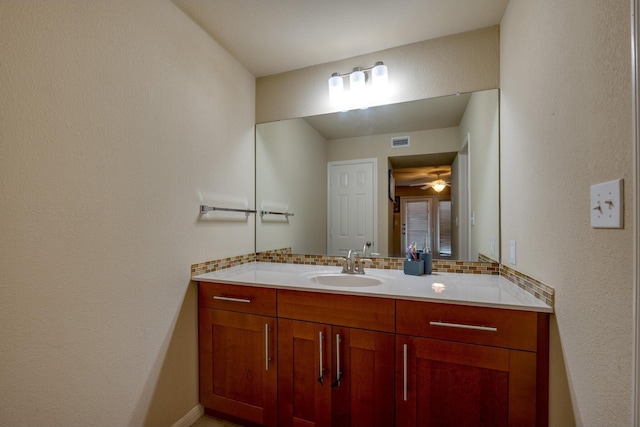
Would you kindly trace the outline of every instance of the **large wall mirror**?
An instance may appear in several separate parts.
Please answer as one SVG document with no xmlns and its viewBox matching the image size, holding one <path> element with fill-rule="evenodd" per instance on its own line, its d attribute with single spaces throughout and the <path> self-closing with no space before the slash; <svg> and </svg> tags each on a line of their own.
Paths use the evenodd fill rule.
<svg viewBox="0 0 640 427">
<path fill-rule="evenodd" d="M 499 262 L 499 95 L 496 89 L 329 114 L 258 124 L 256 128 L 256 208 L 259 213 L 256 223 L 256 252 L 290 249 L 292 253 L 342 255 L 350 249 L 362 250 L 368 241 L 372 244 L 367 250 L 382 256 L 403 257 L 408 245 L 414 241 L 419 248 L 427 247 L 436 259 L 479 261 L 489 258 Z"/>
</svg>

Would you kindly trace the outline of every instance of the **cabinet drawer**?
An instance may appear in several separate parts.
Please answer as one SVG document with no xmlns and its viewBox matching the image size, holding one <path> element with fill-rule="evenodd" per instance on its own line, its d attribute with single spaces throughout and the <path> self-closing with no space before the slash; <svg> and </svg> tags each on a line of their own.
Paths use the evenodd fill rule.
<svg viewBox="0 0 640 427">
<path fill-rule="evenodd" d="M 282 290 L 278 290 L 278 317 L 309 321 L 357 328 L 390 332 L 395 332 L 395 303 L 393 299 L 319 293 Z"/>
<path fill-rule="evenodd" d="M 446 304 L 397 300 L 396 305 L 397 312 L 396 321 L 397 333 L 453 341 L 533 351 L 537 350 L 538 328 L 538 314 L 534 312 Z"/>
<path fill-rule="evenodd" d="M 274 289 L 235 285 L 204 282 L 199 282 L 199 306 L 203 307 L 270 316 L 276 316 L 276 290 Z"/>
</svg>

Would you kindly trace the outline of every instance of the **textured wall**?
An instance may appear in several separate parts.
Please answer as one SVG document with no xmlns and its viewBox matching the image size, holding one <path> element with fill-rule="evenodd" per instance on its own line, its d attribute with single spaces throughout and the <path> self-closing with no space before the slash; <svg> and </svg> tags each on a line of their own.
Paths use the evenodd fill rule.
<svg viewBox="0 0 640 427">
<path fill-rule="evenodd" d="M 383 61 L 389 68 L 390 97 L 382 103 L 393 103 L 493 88 L 499 87 L 499 26 L 487 28 L 408 45 L 366 55 L 280 74 L 258 78 L 256 82 L 256 122 L 260 123 L 289 118 L 302 117 L 336 111 L 336 107 L 331 105 L 328 95 L 328 79 L 333 72 L 346 73 L 357 67 L 371 67 L 377 61 Z"/>
<path fill-rule="evenodd" d="M 196 294 L 189 280 L 191 263 L 252 252 L 254 217 L 234 216 L 223 222 L 197 221 L 200 200 L 241 205 L 254 203 L 253 135 L 255 87 L 254 78 L 169 1 L 0 1 L 0 272 L 0 425 L 122 426 L 171 425 L 198 404 Z"/>
<path fill-rule="evenodd" d="M 556 288 L 556 314 L 552 319 L 550 393 L 550 420 L 552 425 L 620 426 L 630 424 L 633 274 L 633 200 L 634 188 L 632 166 L 630 6 L 628 1 L 560 1 L 511 1 L 501 23 L 501 102 L 502 262 L 509 265 L 508 243 L 517 240 L 517 269 Z M 590 185 L 619 178 L 625 178 L 625 228 L 621 230 L 591 229 L 590 224 Z"/>
</svg>

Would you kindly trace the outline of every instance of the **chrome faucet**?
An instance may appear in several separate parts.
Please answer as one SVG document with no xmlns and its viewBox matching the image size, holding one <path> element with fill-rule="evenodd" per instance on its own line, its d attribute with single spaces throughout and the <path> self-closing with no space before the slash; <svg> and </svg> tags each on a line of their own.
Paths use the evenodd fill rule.
<svg viewBox="0 0 640 427">
<path fill-rule="evenodd" d="M 364 244 L 362 253 L 365 258 L 367 254 L 367 249 L 371 247 L 372 243 L 371 241 L 366 241 Z"/>
<path fill-rule="evenodd" d="M 349 250 L 346 258 L 343 258 L 344 262 L 343 266 L 342 273 L 353 274 L 355 271 L 355 266 L 357 251 L 351 250 Z"/>
<path fill-rule="evenodd" d="M 362 253 L 362 257 L 366 258 L 367 256 L 367 250 L 372 247 L 372 242 L 370 241 L 366 241 L 364 244 Z M 371 251 L 369 255 L 372 257 L 375 257 L 381 255 L 378 253 L 372 252 Z M 368 261 L 372 262 L 371 260 Z"/>
<path fill-rule="evenodd" d="M 365 274 L 364 267 L 364 263 L 370 263 L 373 261 L 371 259 L 361 258 L 357 258 L 358 252 L 354 250 L 349 250 L 348 254 L 346 258 L 340 258 L 344 261 L 343 266 L 342 273 L 351 274 Z"/>
</svg>

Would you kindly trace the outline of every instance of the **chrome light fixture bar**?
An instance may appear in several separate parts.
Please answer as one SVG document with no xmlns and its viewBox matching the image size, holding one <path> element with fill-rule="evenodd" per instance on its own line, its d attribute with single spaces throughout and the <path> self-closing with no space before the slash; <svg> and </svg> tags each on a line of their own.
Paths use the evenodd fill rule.
<svg viewBox="0 0 640 427">
<path fill-rule="evenodd" d="M 332 74 L 328 81 L 329 92 L 331 100 L 336 101 L 343 100 L 345 94 L 343 78 L 349 76 L 349 96 L 356 101 L 365 96 L 367 89 L 366 82 L 368 78 L 367 71 L 370 75 L 373 89 L 377 91 L 384 88 L 388 85 L 388 67 L 381 61 L 377 61 L 373 67 L 367 68 L 356 67 L 351 72 L 343 74 L 335 72 Z"/>
</svg>

